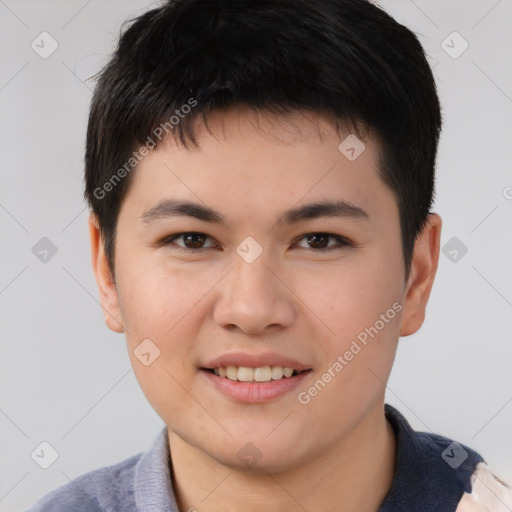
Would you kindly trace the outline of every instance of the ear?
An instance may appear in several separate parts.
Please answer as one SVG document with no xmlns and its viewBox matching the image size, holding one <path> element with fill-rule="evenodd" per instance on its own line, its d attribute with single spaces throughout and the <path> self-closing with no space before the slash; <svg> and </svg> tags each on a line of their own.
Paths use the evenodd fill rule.
<svg viewBox="0 0 512 512">
<path fill-rule="evenodd" d="M 400 332 L 400 336 L 408 336 L 419 330 L 424 321 L 427 304 L 433 284 L 438 265 L 440 246 L 440 240 L 442 224 L 442 218 L 437 214 L 429 214 L 426 224 L 416 240 L 411 265 L 411 270 L 405 292 L 404 307 Z"/>
<path fill-rule="evenodd" d="M 100 233 L 99 224 L 95 214 L 92 211 L 89 216 L 89 228 L 91 251 L 91 261 L 96 280 L 98 286 L 101 306 L 104 313 L 107 326 L 113 331 L 120 333 L 124 332 L 117 291 L 114 279 L 110 271 L 102 239 Z"/>
</svg>

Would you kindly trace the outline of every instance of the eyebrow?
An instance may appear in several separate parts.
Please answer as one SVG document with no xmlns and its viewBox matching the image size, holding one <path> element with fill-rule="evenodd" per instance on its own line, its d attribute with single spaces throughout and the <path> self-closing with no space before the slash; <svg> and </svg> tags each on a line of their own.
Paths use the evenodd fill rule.
<svg viewBox="0 0 512 512">
<path fill-rule="evenodd" d="M 335 217 L 348 218 L 356 220 L 369 220 L 369 215 L 364 209 L 343 200 L 310 203 L 287 211 L 282 214 L 276 224 L 295 224 L 301 221 L 314 219 L 324 217 Z M 165 199 L 146 211 L 141 215 L 140 220 L 147 224 L 160 219 L 184 216 L 195 218 L 202 221 L 213 223 L 226 223 L 221 214 L 210 208 L 193 202 L 168 199 Z"/>
</svg>

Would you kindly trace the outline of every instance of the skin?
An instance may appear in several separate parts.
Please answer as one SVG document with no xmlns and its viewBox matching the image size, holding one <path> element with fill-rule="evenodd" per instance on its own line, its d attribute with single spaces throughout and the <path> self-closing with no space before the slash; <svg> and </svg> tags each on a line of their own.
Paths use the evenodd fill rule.
<svg viewBox="0 0 512 512">
<path fill-rule="evenodd" d="M 232 108 L 209 118 L 210 135 L 203 125 L 198 125 L 199 150 L 186 150 L 170 141 L 145 157 L 138 167 L 119 214 L 116 243 L 115 282 L 110 275 L 95 215 L 89 216 L 92 262 L 108 327 L 125 335 L 134 372 L 148 400 L 167 425 L 178 503 L 181 510 L 216 511 L 376 511 L 391 487 L 395 462 L 395 437 L 384 415 L 384 393 L 400 337 L 415 333 L 422 325 L 439 258 L 441 218 L 433 213 L 416 241 L 410 276 L 404 280 L 398 209 L 394 194 L 377 176 L 378 146 L 368 135 L 364 137 L 365 151 L 352 163 L 337 148 L 348 133 L 338 133 L 328 119 L 312 113 L 296 113 L 288 122 L 260 112 Z M 253 354 L 269 351 L 292 357 L 313 369 L 298 389 L 263 404 L 240 403 L 220 393 L 198 369 L 213 358 L 235 350 Z M 372 326 L 396 302 L 403 308 L 306 406 L 299 402 L 296 395 L 312 386 L 367 326 Z M 302 221 L 292 226 L 275 224 L 284 211 L 310 202 L 343 199 L 367 211 L 370 220 L 328 217 Z M 142 214 L 163 199 L 187 199 L 219 211 L 227 222 L 214 224 L 188 217 L 165 218 L 148 225 L 140 220 Z M 333 233 L 353 243 L 328 252 L 303 237 L 311 233 Z M 166 237 L 184 232 L 205 233 L 202 251 L 187 249 L 183 237 L 170 245 L 157 244 Z M 160 356 L 147 367 L 136 358 L 133 351 L 147 337 L 160 349 Z M 250 265 L 236 253 L 237 246 L 250 235 L 264 250 Z M 236 454 L 250 441 L 262 457 L 249 468 Z M 336 246 L 336 239 L 328 238 L 326 244 Z"/>
</svg>

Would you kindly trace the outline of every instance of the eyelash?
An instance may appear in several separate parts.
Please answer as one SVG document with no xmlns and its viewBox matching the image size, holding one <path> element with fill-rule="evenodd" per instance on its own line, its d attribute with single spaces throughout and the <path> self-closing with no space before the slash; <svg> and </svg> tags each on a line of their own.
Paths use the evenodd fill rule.
<svg viewBox="0 0 512 512">
<path fill-rule="evenodd" d="M 298 238 L 294 244 L 299 242 L 307 237 L 315 235 L 322 235 L 336 240 L 339 244 L 332 246 L 320 249 L 306 248 L 301 248 L 303 249 L 310 250 L 314 252 L 328 252 L 345 247 L 352 247 L 353 244 L 341 236 L 325 232 L 310 232 L 312 233 L 307 233 Z M 186 235 L 198 235 L 206 237 L 208 239 L 212 238 L 202 232 L 182 232 L 163 239 L 160 245 L 165 246 L 175 245 L 174 250 L 186 252 L 201 252 L 212 247 L 189 248 L 176 245 L 174 241 Z"/>
</svg>

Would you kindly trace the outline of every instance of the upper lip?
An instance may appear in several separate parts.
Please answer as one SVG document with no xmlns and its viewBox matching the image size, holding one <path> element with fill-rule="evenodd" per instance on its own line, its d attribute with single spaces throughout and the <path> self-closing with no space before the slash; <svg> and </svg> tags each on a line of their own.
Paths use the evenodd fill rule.
<svg viewBox="0 0 512 512">
<path fill-rule="evenodd" d="M 298 361 L 283 355 L 269 352 L 257 354 L 253 354 L 241 352 L 232 352 L 234 353 L 225 354 L 215 358 L 206 363 L 202 368 L 213 369 L 221 367 L 233 366 L 240 367 L 250 367 L 254 368 L 266 366 L 274 366 L 287 367 L 299 371 L 311 369 L 311 367 L 303 364 Z"/>
</svg>

